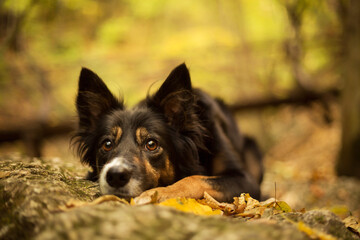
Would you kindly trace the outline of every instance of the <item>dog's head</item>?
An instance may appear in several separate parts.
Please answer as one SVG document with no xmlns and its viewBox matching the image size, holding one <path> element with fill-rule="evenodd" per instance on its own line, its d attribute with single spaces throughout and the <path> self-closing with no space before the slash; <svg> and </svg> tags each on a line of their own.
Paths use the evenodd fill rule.
<svg viewBox="0 0 360 240">
<path fill-rule="evenodd" d="M 84 68 L 81 72 L 79 82 L 79 89 L 76 101 L 77 110 L 79 118 L 79 129 L 75 137 L 78 144 L 78 151 L 82 161 L 92 167 L 93 171 L 91 175 L 93 180 L 98 179 L 100 184 L 100 189 L 103 194 L 113 194 L 123 197 L 128 198 L 137 196 L 147 189 L 171 184 L 183 175 L 188 175 L 200 172 L 197 149 L 201 147 L 203 130 L 197 119 L 196 99 L 191 86 L 190 75 L 184 63 L 173 70 L 157 92 L 153 95 L 148 97 L 132 109 L 125 109 L 123 101 L 116 99 L 100 78 L 93 72 Z"/>
</svg>

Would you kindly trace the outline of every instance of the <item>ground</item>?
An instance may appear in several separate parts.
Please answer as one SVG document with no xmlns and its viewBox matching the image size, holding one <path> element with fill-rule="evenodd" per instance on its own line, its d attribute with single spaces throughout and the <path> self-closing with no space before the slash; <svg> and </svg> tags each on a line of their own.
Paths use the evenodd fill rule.
<svg viewBox="0 0 360 240">
<path fill-rule="evenodd" d="M 359 239 L 359 225 L 355 225 L 360 213 L 360 181 L 352 178 L 337 177 L 333 171 L 339 147 L 340 129 L 338 121 L 330 125 L 318 124 L 305 113 L 297 112 L 296 117 L 302 124 L 304 130 L 299 131 L 296 125 L 292 126 L 288 132 L 277 139 L 275 144 L 266 151 L 265 158 L 266 172 L 262 187 L 265 197 L 275 197 L 288 203 L 294 211 L 288 212 L 279 212 L 267 211 L 258 219 L 249 217 L 245 218 L 230 216 L 198 216 L 191 213 L 180 212 L 168 207 L 153 205 L 133 206 L 117 201 L 109 201 L 99 204 L 85 205 L 100 196 L 97 184 L 83 179 L 88 169 L 72 157 L 36 159 L 13 153 L 0 155 L 0 239 L 98 239 L 111 239 L 115 238 L 130 239 L 187 239 L 191 238 L 198 239 L 237 239 L 305 239 Z M 344 226 L 343 219 L 353 222 L 353 232 Z M 75 200 L 77 208 L 66 207 Z M 283 118 L 285 125 L 287 120 Z"/>
<path fill-rule="evenodd" d="M 319 209 L 327 209 L 343 215 L 351 214 L 360 217 L 360 180 L 353 178 L 336 176 L 335 170 L 335 166 L 340 148 L 341 130 L 340 121 L 336 107 L 332 112 L 334 118 L 332 124 L 325 124 L 317 118 L 313 111 L 303 110 L 293 111 L 297 123 L 290 127 L 288 132 L 278 139 L 276 144 L 266 152 L 265 158 L 266 172 L 262 187 L 264 194 L 270 196 L 275 196 L 275 181 L 277 197 L 287 202 L 294 208 Z"/>
</svg>

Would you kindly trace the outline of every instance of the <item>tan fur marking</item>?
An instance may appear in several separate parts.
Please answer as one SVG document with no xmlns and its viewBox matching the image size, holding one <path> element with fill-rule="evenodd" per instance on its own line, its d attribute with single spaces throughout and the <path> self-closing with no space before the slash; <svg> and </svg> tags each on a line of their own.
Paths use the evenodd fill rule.
<svg viewBox="0 0 360 240">
<path fill-rule="evenodd" d="M 133 162 L 134 160 L 135 165 L 139 166 L 141 163 L 140 159 L 136 157 L 133 157 Z"/>
<path fill-rule="evenodd" d="M 149 179 L 150 180 L 154 183 L 157 187 L 158 183 L 160 177 L 160 173 L 155 170 L 148 161 L 145 160 L 144 162 L 146 174 Z"/>
<path fill-rule="evenodd" d="M 141 127 L 137 129 L 136 132 L 136 140 L 138 144 L 140 144 L 144 142 L 149 135 L 148 131 L 145 129 L 147 128 Z"/>
<path fill-rule="evenodd" d="M 112 129 L 112 133 L 115 138 L 115 142 L 117 145 L 122 135 L 122 129 L 119 127 L 117 126 Z"/>
<path fill-rule="evenodd" d="M 165 161 L 165 168 L 160 171 L 160 179 L 163 184 L 167 185 L 172 183 L 173 182 L 174 182 L 175 173 L 174 168 L 172 164 L 168 158 Z"/>
</svg>

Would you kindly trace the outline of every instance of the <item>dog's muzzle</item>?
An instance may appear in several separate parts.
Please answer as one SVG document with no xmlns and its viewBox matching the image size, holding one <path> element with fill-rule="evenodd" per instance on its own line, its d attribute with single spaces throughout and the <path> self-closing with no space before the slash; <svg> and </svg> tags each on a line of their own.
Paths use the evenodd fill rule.
<svg viewBox="0 0 360 240">
<path fill-rule="evenodd" d="M 138 196 L 143 190 L 141 186 L 142 184 L 140 180 L 134 178 L 134 170 L 128 163 L 125 158 L 121 157 L 117 157 L 113 159 L 107 164 L 106 163 L 101 171 L 99 180 L 100 186 L 100 190 L 102 194 L 112 194 L 117 195 L 120 197 L 128 198 Z"/>
</svg>

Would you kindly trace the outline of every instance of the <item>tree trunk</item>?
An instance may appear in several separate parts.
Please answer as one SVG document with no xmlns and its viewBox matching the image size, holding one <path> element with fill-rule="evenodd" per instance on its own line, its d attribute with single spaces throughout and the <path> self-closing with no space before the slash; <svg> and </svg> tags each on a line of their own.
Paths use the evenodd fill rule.
<svg viewBox="0 0 360 240">
<path fill-rule="evenodd" d="M 336 168 L 338 175 L 354 176 L 360 178 L 360 1 L 356 0 L 351 1 L 342 1 L 342 16 L 344 31 L 344 46 L 345 54 L 343 71 L 344 85 L 342 96 L 342 145 L 340 154 Z"/>
</svg>

